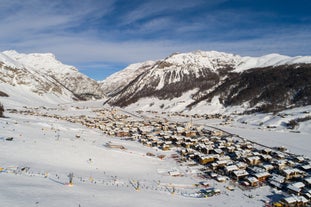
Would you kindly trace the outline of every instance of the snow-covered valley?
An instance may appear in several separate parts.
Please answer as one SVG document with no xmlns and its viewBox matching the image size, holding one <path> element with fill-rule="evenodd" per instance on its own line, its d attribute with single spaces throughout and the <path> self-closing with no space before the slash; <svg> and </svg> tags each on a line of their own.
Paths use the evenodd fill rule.
<svg viewBox="0 0 311 207">
<path fill-rule="evenodd" d="M 14 51 L 0 53 L 0 151 L 0 205 L 5 206 L 208 206 L 262 206 L 280 201 L 284 205 L 306 205 L 310 202 L 311 152 L 311 115 L 309 81 L 310 57 L 291 57 L 272 54 L 256 58 L 240 56 L 212 51 L 208 52 L 200 51 L 183 54 L 174 54 L 162 60 L 133 64 L 102 82 L 97 82 L 83 75 L 74 67 L 62 64 L 51 54 L 20 54 Z"/>
<path fill-rule="evenodd" d="M 1 118 L 0 151 L 1 162 L 0 183 L 0 205 L 5 206 L 144 206 L 220 206 L 226 205 L 235 206 L 263 206 L 266 201 L 276 201 L 285 196 L 282 192 L 265 185 L 245 191 L 230 179 L 219 182 L 214 179 L 204 176 L 204 167 L 191 161 L 178 162 L 175 157 L 179 148 L 173 147 L 169 151 L 164 151 L 156 147 L 148 147 L 139 142 L 113 136 L 109 136 L 98 129 L 88 128 L 78 123 L 74 123 L 49 117 L 29 115 L 10 110 L 14 113 L 5 112 L 6 118 Z M 248 125 L 236 123 L 229 126 L 222 125 L 223 120 L 219 119 L 192 119 L 193 123 L 205 126 L 214 126 L 257 142 L 265 144 L 274 144 L 270 147 L 285 145 L 289 151 L 307 156 L 311 155 L 309 134 L 303 133 L 298 134 L 287 131 L 283 132 L 264 129 L 255 129 Z M 102 110 L 101 102 L 86 102 L 56 105 L 52 108 L 39 107 L 23 109 L 24 111 L 61 116 L 75 116 L 94 117 L 98 116 L 97 110 Z M 221 193 L 207 198 L 202 198 L 202 189 L 216 189 Z M 137 113 L 119 110 L 118 113 L 127 115 L 127 119 L 141 121 L 138 117 L 129 115 Z M 173 122 L 180 121 L 189 121 L 189 118 L 165 116 Z M 74 173 L 73 186 L 68 186 L 68 173 Z M 145 112 L 144 119 L 160 118 Z M 208 187 L 201 186 L 202 181 L 208 183 Z M 110 144 L 117 147 L 106 147 Z M 110 107 L 106 111 L 113 111 Z"/>
</svg>

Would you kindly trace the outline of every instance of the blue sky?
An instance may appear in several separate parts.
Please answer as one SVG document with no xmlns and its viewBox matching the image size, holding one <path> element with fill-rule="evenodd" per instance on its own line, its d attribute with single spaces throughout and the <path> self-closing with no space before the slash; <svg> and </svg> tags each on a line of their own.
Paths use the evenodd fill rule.
<svg viewBox="0 0 311 207">
<path fill-rule="evenodd" d="M 0 0 L 0 50 L 16 50 L 23 53 L 40 52 L 53 52 L 58 59 L 64 63 L 76 66 L 80 71 L 97 80 L 101 80 L 131 63 L 161 59 L 175 52 L 188 52 L 196 50 L 214 50 L 233 53 L 241 55 L 259 56 L 270 53 L 278 53 L 291 56 L 306 55 L 311 55 L 311 0 L 168 0 L 162 1 L 154 0 L 28 0 Z"/>
</svg>

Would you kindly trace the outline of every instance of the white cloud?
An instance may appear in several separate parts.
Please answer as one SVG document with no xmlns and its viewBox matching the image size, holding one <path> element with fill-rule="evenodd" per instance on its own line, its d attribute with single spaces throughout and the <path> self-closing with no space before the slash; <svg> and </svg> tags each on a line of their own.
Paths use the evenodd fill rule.
<svg viewBox="0 0 311 207">
<path fill-rule="evenodd" d="M 251 31 L 236 24 L 243 23 L 252 24 L 256 18 L 249 20 L 242 14 L 237 14 L 232 11 L 216 11 L 197 18 L 193 18 L 193 22 L 176 21 L 168 15 L 153 17 L 165 11 L 180 11 L 200 5 L 203 1 L 184 1 L 178 5 L 175 1 L 169 0 L 164 3 L 160 1 L 150 1 L 140 6 L 132 12 L 119 15 L 128 23 L 154 16 L 137 27 L 119 31 L 111 25 L 112 29 L 107 31 L 99 30 L 95 27 L 87 27 L 88 23 L 103 24 L 99 19 L 114 12 L 118 12 L 114 6 L 114 1 L 90 1 L 58 0 L 54 1 L 28 0 L 23 2 L 16 0 L 0 0 L 0 25 L 1 29 L 0 38 L 0 50 L 14 49 L 23 52 L 52 52 L 63 62 L 75 65 L 91 64 L 93 62 L 105 62 L 130 63 L 148 60 L 160 59 L 174 52 L 184 52 L 196 50 L 216 50 L 254 56 L 275 52 L 291 55 L 306 55 L 310 53 L 311 43 L 308 36 L 311 31 L 310 27 L 303 28 L 295 25 L 287 27 L 263 27 L 259 24 L 254 26 Z M 203 39 L 190 39 L 198 33 L 202 35 Z M 254 34 L 254 37 L 247 39 L 239 38 L 249 34 Z M 156 38 L 145 37 L 142 35 L 152 33 Z M 229 30 L 222 30 L 222 27 L 233 27 Z M 215 4 L 223 1 L 211 1 Z M 87 24 L 81 28 L 80 24 Z M 137 32 L 137 38 L 134 37 Z M 162 31 L 167 34 L 163 35 Z M 131 37 L 127 38 L 130 33 Z"/>
</svg>

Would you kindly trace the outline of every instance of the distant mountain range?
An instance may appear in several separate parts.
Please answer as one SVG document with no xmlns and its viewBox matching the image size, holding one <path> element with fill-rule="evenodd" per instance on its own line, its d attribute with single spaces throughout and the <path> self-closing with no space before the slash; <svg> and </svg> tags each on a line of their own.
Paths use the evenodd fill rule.
<svg viewBox="0 0 311 207">
<path fill-rule="evenodd" d="M 58 61 L 52 53 L 42 54 L 37 53 L 29 54 L 21 54 L 14 51 L 6 51 L 1 53 L 0 54 L 0 96 L 12 96 L 19 100 L 27 105 L 27 103 L 39 101 L 46 102 L 52 102 L 57 103 L 66 101 L 79 100 L 100 99 L 106 96 L 97 81 L 93 80 L 79 72 L 75 67 L 71 66 L 65 65 Z"/>
<path fill-rule="evenodd" d="M 271 54 L 260 57 L 242 57 L 237 55 L 213 51 L 198 51 L 189 53 L 177 53 L 158 61 L 152 62 L 147 62 L 131 65 L 123 70 L 109 77 L 102 82 L 103 88 L 106 93 L 111 96 L 107 104 L 139 110 L 174 111 L 189 111 L 201 113 L 244 112 L 253 112 L 257 111 L 268 112 L 282 110 L 287 108 L 303 106 L 311 104 L 311 56 L 297 57 L 292 57 L 275 54 Z"/>
<path fill-rule="evenodd" d="M 0 52 L 0 95 L 1 99 L 17 101 L 25 105 L 35 102 L 42 103 L 63 103 L 78 100 L 103 99 L 103 103 L 126 108 L 132 110 L 147 110 L 177 112 L 188 111 L 192 113 L 237 113 L 270 112 L 283 110 L 289 108 L 311 105 L 311 56 L 292 57 L 276 54 L 271 54 L 260 57 L 242 57 L 238 55 L 213 51 L 198 51 L 187 53 L 175 53 L 161 60 L 133 64 L 100 82 L 93 80 L 79 72 L 75 67 L 62 64 L 51 53 L 43 54 L 36 53 L 30 54 L 21 54 L 14 51 Z"/>
</svg>

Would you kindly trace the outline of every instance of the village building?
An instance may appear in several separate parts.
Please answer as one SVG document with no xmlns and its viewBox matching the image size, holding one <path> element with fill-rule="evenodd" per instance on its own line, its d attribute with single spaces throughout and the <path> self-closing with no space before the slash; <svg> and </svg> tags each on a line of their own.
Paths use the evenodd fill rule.
<svg viewBox="0 0 311 207">
<path fill-rule="evenodd" d="M 304 177 L 304 174 L 306 174 L 302 171 L 298 169 L 294 168 L 289 168 L 285 169 L 281 171 L 282 173 L 282 175 L 284 175 L 286 180 L 290 180 L 294 178 L 300 178 Z"/>
<path fill-rule="evenodd" d="M 308 201 L 305 197 L 301 196 L 296 196 L 292 195 L 294 196 L 290 196 L 283 199 L 280 201 L 283 203 L 287 206 L 290 207 L 295 207 L 306 206 L 308 202 Z"/>
<path fill-rule="evenodd" d="M 271 185 L 280 189 L 282 188 L 285 181 L 285 177 L 278 174 L 272 174 L 270 178 L 269 177 L 269 181 L 270 185 Z"/>
<path fill-rule="evenodd" d="M 273 157 L 267 154 L 261 154 L 260 157 L 262 161 L 267 162 L 271 162 L 273 158 L 271 158 Z"/>
<path fill-rule="evenodd" d="M 264 182 L 272 175 L 268 172 L 262 172 L 254 174 L 254 178 L 255 176 L 257 178 L 259 182 Z"/>
<path fill-rule="evenodd" d="M 309 178 L 305 178 L 303 181 L 307 187 L 311 188 L 311 177 L 307 177 Z"/>
<path fill-rule="evenodd" d="M 240 169 L 236 166 L 238 165 L 229 165 L 231 166 L 226 166 L 225 169 L 224 168 L 226 174 L 229 175 L 231 174 L 231 172 L 239 170 Z"/>
<path fill-rule="evenodd" d="M 250 165 L 258 165 L 261 161 L 259 156 L 251 156 L 253 157 L 248 157 L 245 159 L 246 163 L 248 163 Z"/>
<path fill-rule="evenodd" d="M 247 177 L 245 180 L 249 183 L 251 187 L 257 187 L 258 186 L 260 181 L 255 177 Z"/>
<path fill-rule="evenodd" d="M 278 170 L 283 170 L 287 165 L 287 161 L 285 160 L 274 160 L 272 161 L 273 165 L 275 165 Z"/>
<path fill-rule="evenodd" d="M 234 177 L 232 178 L 238 181 L 248 176 L 250 174 L 245 170 L 236 170 L 238 171 L 233 171 L 232 176 Z"/>
<path fill-rule="evenodd" d="M 288 193 L 291 194 L 300 195 L 300 191 L 301 192 L 303 187 L 305 187 L 305 184 L 301 182 L 295 182 L 297 183 L 292 183 L 287 186 Z"/>
<path fill-rule="evenodd" d="M 311 164 L 307 164 L 306 165 L 302 165 L 301 164 L 300 169 L 306 172 L 311 173 Z"/>
<path fill-rule="evenodd" d="M 215 161 L 215 156 L 211 155 L 204 155 L 200 156 L 199 154 L 198 159 L 199 163 L 203 165 L 205 165 L 209 163 L 211 163 Z"/>
<path fill-rule="evenodd" d="M 236 165 L 240 170 L 243 169 L 244 170 L 249 166 L 244 162 L 237 162 Z"/>
</svg>

